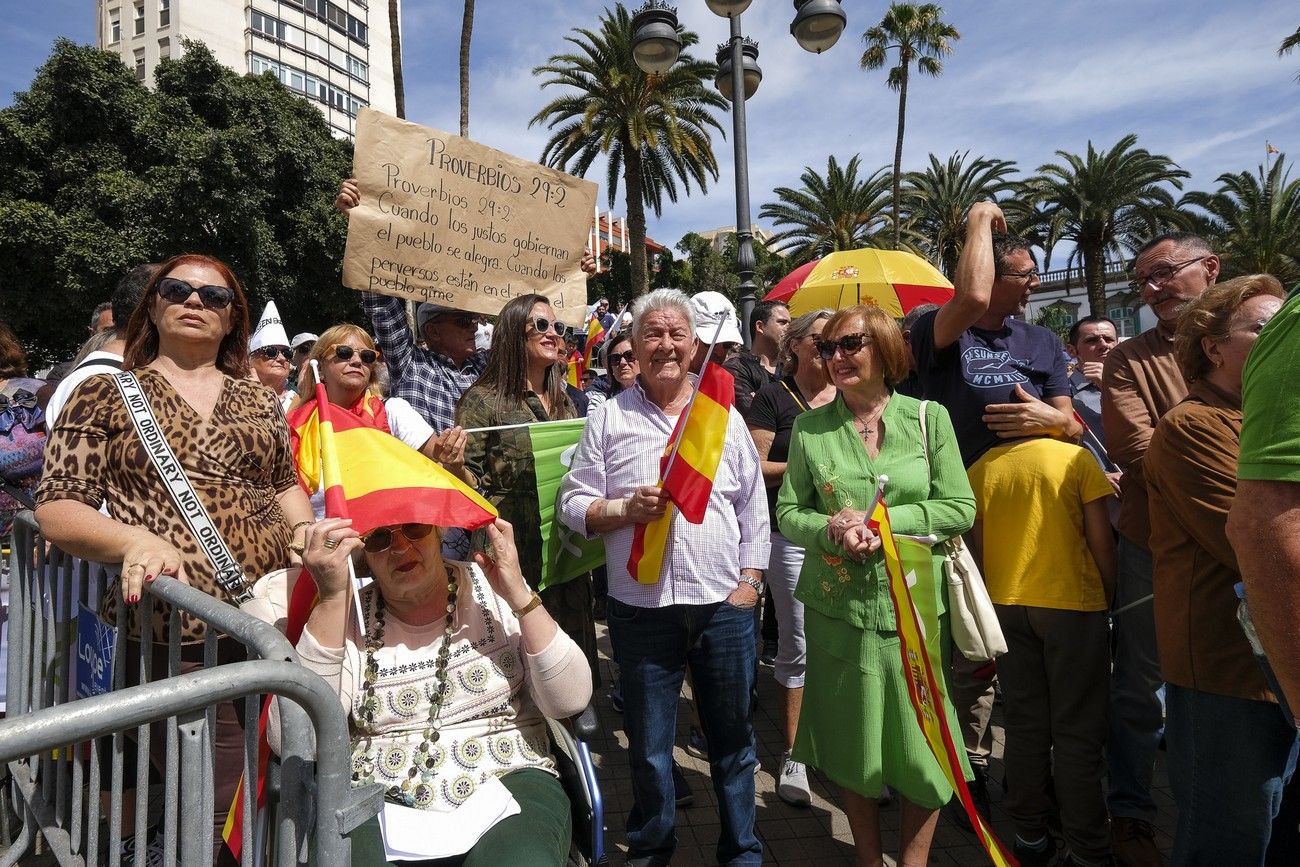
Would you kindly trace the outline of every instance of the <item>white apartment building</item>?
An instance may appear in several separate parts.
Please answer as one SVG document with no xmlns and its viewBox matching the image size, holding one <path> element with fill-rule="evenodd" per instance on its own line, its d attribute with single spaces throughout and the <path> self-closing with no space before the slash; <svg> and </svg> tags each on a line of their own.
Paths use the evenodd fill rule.
<svg viewBox="0 0 1300 867">
<path fill-rule="evenodd" d="M 335 136 L 349 138 L 354 134 L 356 114 L 363 105 L 394 115 L 395 103 L 388 0 L 96 0 L 99 48 L 116 52 L 141 81 L 152 82 L 152 72 L 161 58 L 180 56 L 182 37 L 205 43 L 219 62 L 241 73 L 273 73 L 288 87 L 308 99 L 323 112 Z"/>
</svg>

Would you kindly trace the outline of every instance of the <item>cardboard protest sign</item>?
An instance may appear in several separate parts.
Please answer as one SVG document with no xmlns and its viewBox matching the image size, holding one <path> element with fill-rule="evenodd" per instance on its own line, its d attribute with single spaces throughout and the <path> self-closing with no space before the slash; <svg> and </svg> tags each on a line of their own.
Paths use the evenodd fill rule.
<svg viewBox="0 0 1300 867">
<path fill-rule="evenodd" d="M 370 109 L 361 109 L 356 126 L 354 169 L 362 202 L 351 211 L 342 279 L 347 287 L 483 313 L 496 313 L 512 298 L 533 292 L 548 296 L 560 320 L 581 327 L 586 313 L 586 281 L 579 264 L 588 239 L 597 185 L 490 148 L 458 136 L 397 119 Z"/>
</svg>

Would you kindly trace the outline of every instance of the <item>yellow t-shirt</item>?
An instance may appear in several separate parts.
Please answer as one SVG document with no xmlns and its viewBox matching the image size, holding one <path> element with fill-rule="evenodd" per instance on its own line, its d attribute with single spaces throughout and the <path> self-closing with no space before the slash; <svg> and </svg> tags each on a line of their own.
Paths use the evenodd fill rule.
<svg viewBox="0 0 1300 867">
<path fill-rule="evenodd" d="M 1080 447 L 1045 437 L 995 447 L 984 454 L 968 471 L 982 528 L 983 574 L 993 603 L 1081 611 L 1101 611 L 1107 608 L 1099 571 L 1084 536 L 1083 505 L 1113 494 L 1113 490 L 1091 454 Z"/>
</svg>

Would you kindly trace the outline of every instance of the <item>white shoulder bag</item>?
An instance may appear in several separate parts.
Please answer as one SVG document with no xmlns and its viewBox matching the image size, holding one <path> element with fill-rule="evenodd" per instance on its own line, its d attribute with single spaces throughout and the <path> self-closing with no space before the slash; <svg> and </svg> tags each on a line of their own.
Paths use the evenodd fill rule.
<svg viewBox="0 0 1300 867">
<path fill-rule="evenodd" d="M 942 547 L 945 559 L 943 568 L 953 642 L 963 656 L 973 661 L 987 661 L 1007 652 L 1008 648 L 994 608 L 978 567 L 960 535 L 939 543 Z M 920 426 L 927 467 L 927 480 L 932 478 L 927 422 L 928 401 L 922 401 L 920 407 Z"/>
</svg>

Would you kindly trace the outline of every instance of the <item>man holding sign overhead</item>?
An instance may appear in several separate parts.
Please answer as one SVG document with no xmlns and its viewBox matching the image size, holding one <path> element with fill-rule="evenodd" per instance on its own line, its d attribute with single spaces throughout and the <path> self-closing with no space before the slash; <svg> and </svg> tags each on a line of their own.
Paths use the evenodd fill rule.
<svg viewBox="0 0 1300 867">
<path fill-rule="evenodd" d="M 582 326 L 586 310 L 585 274 L 594 273 L 594 260 L 584 254 L 596 192 L 596 185 L 442 131 L 438 131 L 363 108 L 358 117 L 353 178 L 344 182 L 335 205 L 350 216 L 343 268 L 343 284 L 360 291 L 392 379 L 394 395 L 406 399 L 439 434 L 453 426 L 456 400 L 482 373 L 486 355 L 475 346 L 476 328 L 484 316 L 498 313 L 511 299 L 533 293 L 544 294 L 564 324 Z M 418 302 L 416 322 L 423 349 L 413 338 L 405 316 L 403 300 Z"/>
<path fill-rule="evenodd" d="M 715 364 L 706 364 L 697 383 L 688 370 L 698 342 L 716 338 L 716 323 L 698 323 L 690 298 L 677 290 L 661 289 L 640 298 L 633 307 L 632 341 L 641 372 L 636 384 L 608 400 L 589 421 L 560 496 L 561 519 L 579 534 L 605 536 L 609 582 L 608 622 L 615 660 L 619 664 L 633 779 L 634 805 L 627 822 L 630 865 L 666 865 L 675 849 L 672 751 L 679 693 L 687 664 L 691 669 L 720 812 L 719 863 L 760 865 L 763 850 L 755 834 L 754 768 L 756 763 L 750 704 L 755 668 L 754 608 L 761 591 L 770 548 L 765 496 L 757 454 L 741 416 L 731 405 L 735 393 L 728 374 Z"/>
</svg>

